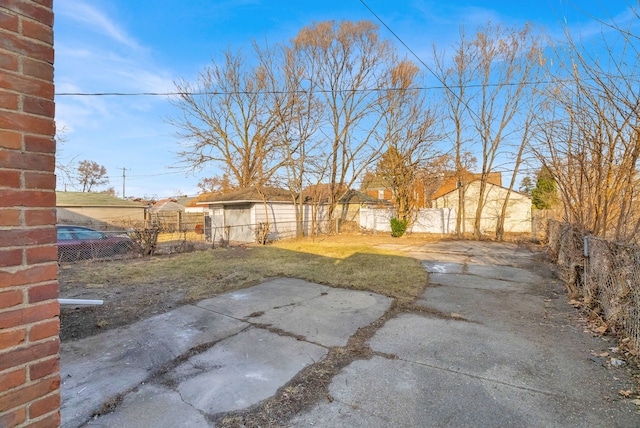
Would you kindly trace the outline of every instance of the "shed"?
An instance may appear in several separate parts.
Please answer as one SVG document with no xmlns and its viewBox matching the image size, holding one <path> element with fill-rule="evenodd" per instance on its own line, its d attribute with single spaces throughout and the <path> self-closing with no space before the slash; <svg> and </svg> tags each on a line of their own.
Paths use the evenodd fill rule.
<svg viewBox="0 0 640 428">
<path fill-rule="evenodd" d="M 125 228 L 144 223 L 146 205 L 136 202 L 119 198 L 103 193 L 77 192 L 56 192 L 57 224 L 66 224 L 81 225 L 103 230 Z"/>
<path fill-rule="evenodd" d="M 214 241 L 221 238 L 227 239 L 234 242 L 255 242 L 257 232 L 264 224 L 269 223 L 269 230 L 268 239 L 273 240 L 294 237 L 296 233 L 296 221 L 295 206 L 290 192 L 283 189 L 267 187 L 260 190 L 253 188 L 242 189 L 226 194 L 212 196 L 204 201 L 197 202 L 196 205 L 208 207 L 211 224 L 211 236 Z M 310 231 L 311 206 L 304 204 L 304 216 L 305 234 Z"/>
</svg>

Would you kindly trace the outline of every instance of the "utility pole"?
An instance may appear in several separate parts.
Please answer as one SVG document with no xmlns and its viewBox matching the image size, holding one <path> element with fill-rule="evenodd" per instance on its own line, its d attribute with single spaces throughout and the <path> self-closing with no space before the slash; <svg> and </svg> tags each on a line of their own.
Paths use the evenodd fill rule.
<svg viewBox="0 0 640 428">
<path fill-rule="evenodd" d="M 126 179 L 126 175 L 125 171 L 128 169 L 124 167 L 122 167 L 122 199 L 126 199 L 125 186 Z"/>
</svg>

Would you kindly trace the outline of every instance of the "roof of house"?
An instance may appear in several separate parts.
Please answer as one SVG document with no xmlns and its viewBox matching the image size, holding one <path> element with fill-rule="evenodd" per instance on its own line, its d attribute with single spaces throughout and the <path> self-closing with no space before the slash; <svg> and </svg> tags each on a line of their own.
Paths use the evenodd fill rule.
<svg viewBox="0 0 640 428">
<path fill-rule="evenodd" d="M 457 190 L 457 187 L 456 187 L 445 193 L 440 194 L 431 198 L 434 200 L 438 198 L 440 198 Z M 518 190 L 511 190 L 512 194 L 518 194 L 526 197 L 530 199 L 531 197 L 525 193 L 517 191 Z M 488 182 L 489 185 L 497 187 L 506 190 L 508 190 L 508 188 L 504 187 L 500 184 L 496 184 L 491 182 Z M 480 181 L 479 177 L 464 184 L 469 186 L 469 184 Z"/>
<path fill-rule="evenodd" d="M 454 175 L 451 175 L 444 178 L 438 189 L 434 193 L 431 197 L 431 199 L 436 199 L 458 188 L 458 177 Z M 487 182 L 502 187 L 502 177 L 500 172 L 490 172 L 487 177 Z M 466 184 L 482 179 L 482 173 L 464 173 L 463 177 Z"/>
<path fill-rule="evenodd" d="M 188 206 L 197 206 L 205 204 L 235 203 L 254 202 L 263 202 L 263 195 L 270 202 L 292 202 L 291 192 L 287 190 L 278 188 L 266 187 L 261 188 L 260 192 L 256 187 L 241 189 L 225 194 L 204 194 L 195 198 Z"/>
<path fill-rule="evenodd" d="M 365 193 L 353 190 L 349 190 L 339 201 L 339 203 L 344 204 L 381 204 L 386 205 L 390 203 L 388 201 L 379 199 L 371 196 Z"/>
<path fill-rule="evenodd" d="M 185 207 L 171 199 L 166 199 L 157 202 L 148 210 L 151 212 L 172 212 L 185 211 Z"/>
<path fill-rule="evenodd" d="M 56 192 L 56 205 L 59 207 L 78 207 L 82 206 L 89 207 L 116 207 L 139 208 L 145 208 L 145 205 L 140 203 L 115 197 L 105 193 L 81 192 Z"/>
</svg>

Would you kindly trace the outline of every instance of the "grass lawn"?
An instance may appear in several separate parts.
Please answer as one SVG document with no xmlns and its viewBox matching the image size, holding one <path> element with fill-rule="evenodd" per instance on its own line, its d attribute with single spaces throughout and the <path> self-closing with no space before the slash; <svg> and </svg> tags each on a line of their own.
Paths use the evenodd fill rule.
<svg viewBox="0 0 640 428">
<path fill-rule="evenodd" d="M 125 260 L 95 261 L 61 265 L 60 272 L 61 297 L 104 299 L 105 305 L 85 308 L 63 308 L 61 312 L 62 338 L 79 338 L 94 334 L 100 330 L 127 324 L 141 318 L 171 309 L 177 306 L 253 285 L 272 277 L 295 277 L 330 286 L 374 292 L 397 299 L 398 303 L 411 303 L 422 291 L 427 283 L 427 275 L 420 262 L 399 252 L 375 248 L 374 244 L 381 243 L 376 237 L 341 236 L 313 239 L 283 241 L 264 246 L 255 245 L 213 249 L 188 253 Z"/>
</svg>

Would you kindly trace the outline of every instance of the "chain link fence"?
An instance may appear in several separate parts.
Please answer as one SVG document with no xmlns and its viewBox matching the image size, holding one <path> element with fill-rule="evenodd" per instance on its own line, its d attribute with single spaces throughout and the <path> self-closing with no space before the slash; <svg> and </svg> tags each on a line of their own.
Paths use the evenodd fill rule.
<svg viewBox="0 0 640 428">
<path fill-rule="evenodd" d="M 581 298 L 589 309 L 600 317 L 612 334 L 622 336 L 630 341 L 630 346 L 635 353 L 640 352 L 640 246 L 631 244 L 619 244 L 589 235 L 569 224 L 550 219 L 548 227 L 548 254 L 558 267 L 559 276 L 566 283 L 570 297 L 575 299 Z"/>
<path fill-rule="evenodd" d="M 211 222 L 210 218 L 201 215 L 180 217 L 158 216 L 148 219 L 144 223 L 127 221 L 114 225 L 69 225 L 58 225 L 58 262 L 73 262 L 91 259 L 116 259 L 165 254 L 182 253 L 211 248 L 257 243 L 264 243 L 282 239 L 295 238 L 297 234 L 295 221 L 252 224 L 243 224 L 227 226 L 217 226 Z M 307 235 L 317 236 L 343 230 L 350 231 L 355 226 L 350 222 L 335 220 L 305 222 L 303 228 Z"/>
</svg>

